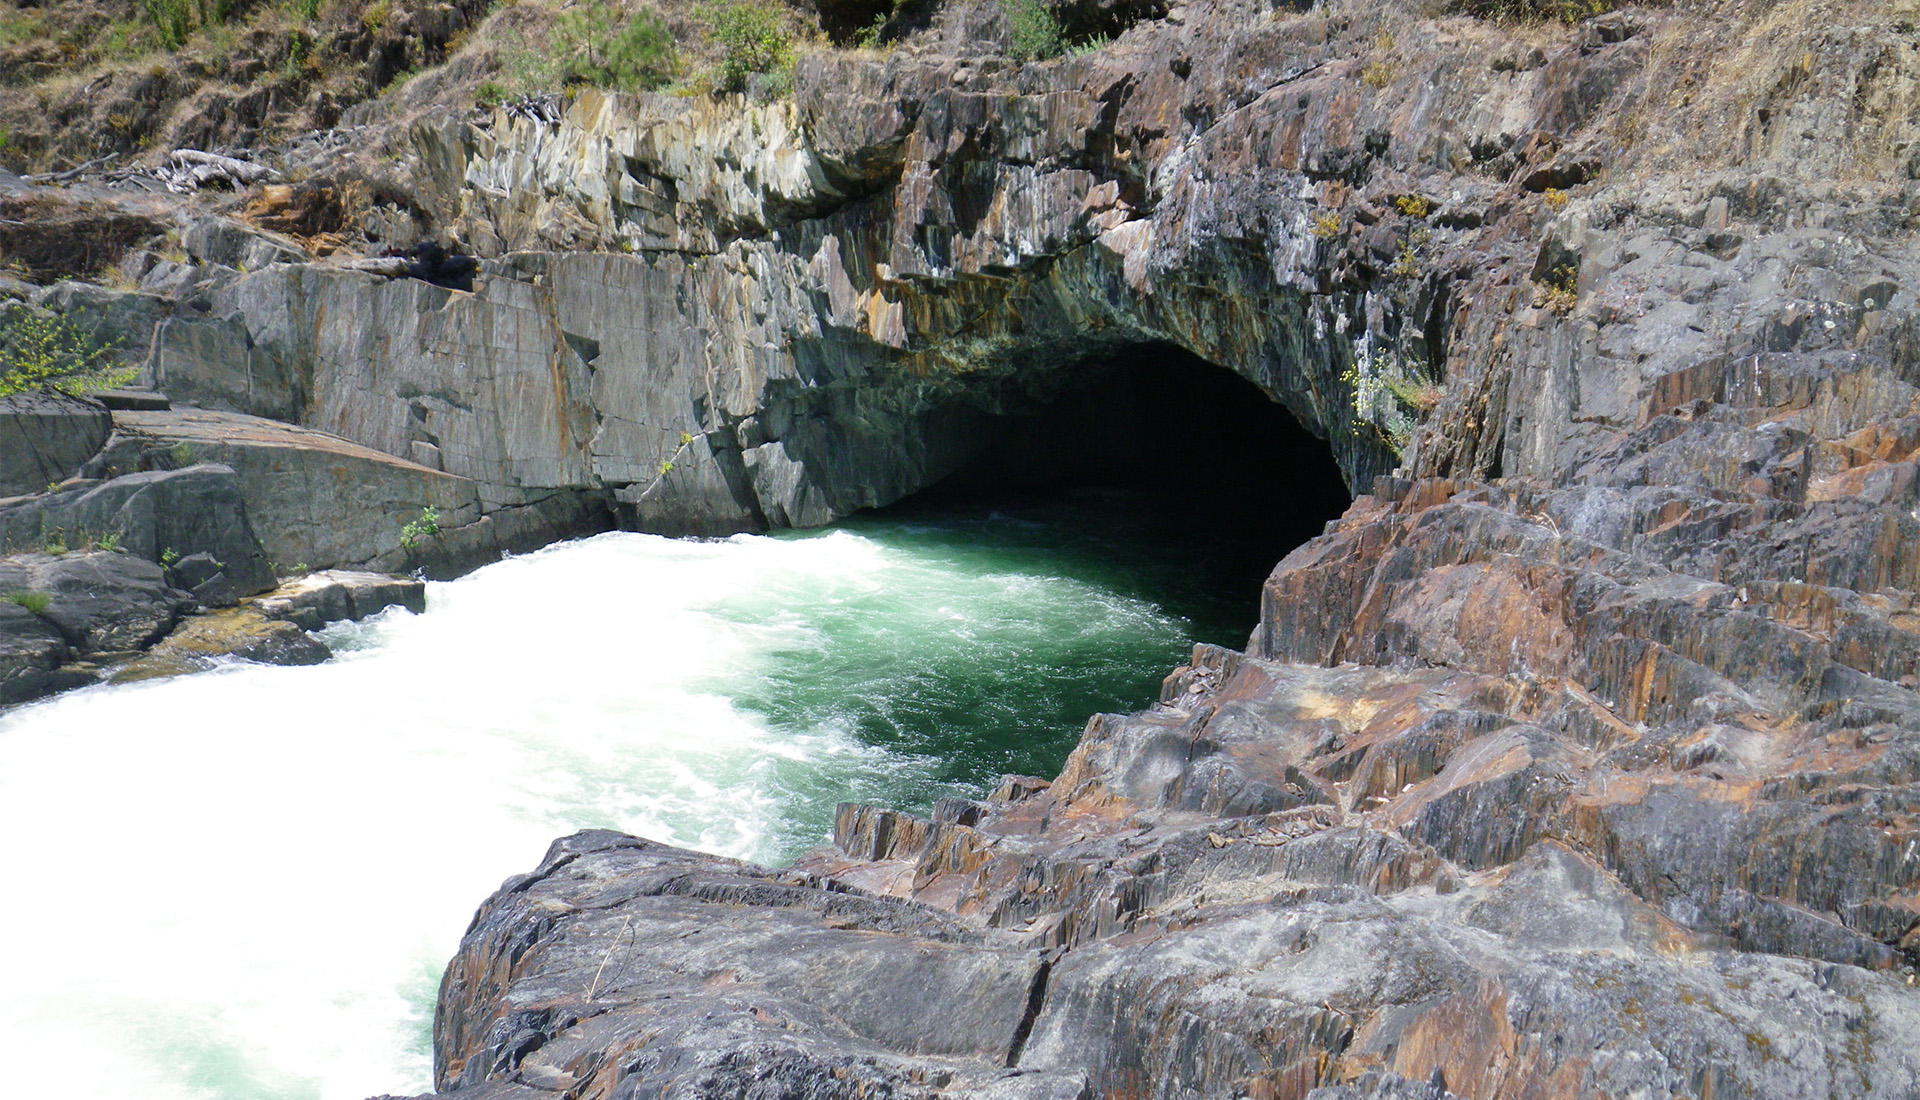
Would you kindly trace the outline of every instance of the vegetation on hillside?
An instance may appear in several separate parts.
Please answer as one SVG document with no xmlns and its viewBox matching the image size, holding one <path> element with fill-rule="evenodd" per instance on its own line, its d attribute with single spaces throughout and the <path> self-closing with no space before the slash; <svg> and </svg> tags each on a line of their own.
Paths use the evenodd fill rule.
<svg viewBox="0 0 1920 1100">
<path fill-rule="evenodd" d="M 126 164 L 151 151 L 268 143 L 306 131 L 337 126 L 346 108 L 376 96 L 403 75 L 440 63 L 460 47 L 493 4 L 491 0 L 67 0 L 57 5 L 0 0 L 0 165 L 18 171 L 48 171 L 111 156 Z"/>
<path fill-rule="evenodd" d="M 375 100 L 405 113 L 463 100 L 485 107 L 581 86 L 633 92 L 786 94 L 797 56 L 808 48 L 879 46 L 926 13 L 900 0 L 865 0 L 827 8 L 804 0 L 61 0 L 0 0 L 0 167 L 22 172 L 57 171 L 110 156 L 125 165 L 176 148 L 258 147 L 341 126 L 350 108 Z M 1129 6 L 1062 6 L 1059 0 L 1000 0 L 1011 57 L 1032 62 L 1099 47 L 1139 15 Z M 431 75 L 411 100 L 399 93 Z"/>
<path fill-rule="evenodd" d="M 59 170 L 112 155 L 123 165 L 179 147 L 260 146 L 339 126 L 357 104 L 399 102 L 402 114 L 464 101 L 484 107 L 584 86 L 632 92 L 785 94 L 797 56 L 811 47 L 877 47 L 926 24 L 925 5 L 901 0 L 845 0 L 825 5 L 807 0 L 60 0 L 0 0 L 0 167 L 22 172 Z M 997 0 L 1005 50 L 1014 61 L 1037 62 L 1099 48 L 1134 22 L 1165 10 L 1153 0 Z M 1499 22 L 1577 21 L 1618 7 L 1621 0 L 1443 0 L 1451 12 Z"/>
<path fill-rule="evenodd" d="M 14 302 L 0 311 L 0 397 L 49 388 L 76 395 L 125 386 L 138 372 L 122 365 L 116 346 L 101 342 L 62 318 Z"/>
</svg>

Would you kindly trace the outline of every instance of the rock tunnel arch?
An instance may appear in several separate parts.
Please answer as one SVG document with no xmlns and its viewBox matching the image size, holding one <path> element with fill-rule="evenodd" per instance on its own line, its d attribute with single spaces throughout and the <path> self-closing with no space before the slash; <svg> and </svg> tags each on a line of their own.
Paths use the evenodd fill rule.
<svg viewBox="0 0 1920 1100">
<path fill-rule="evenodd" d="M 1044 392 L 1015 398 L 969 424 L 970 455 L 914 498 L 961 498 L 993 493 L 1044 491 L 1059 488 L 1128 489 L 1145 492 L 1172 518 L 1224 527 L 1271 547 L 1273 561 L 1319 532 L 1350 505 L 1352 497 L 1327 442 L 1313 435 L 1281 404 L 1248 380 L 1177 345 L 1152 341 L 1090 355 Z"/>
<path fill-rule="evenodd" d="M 872 346 L 806 340 L 787 345 L 792 373 L 760 390 L 746 416 L 720 417 L 700 402 L 689 420 L 697 443 L 664 477 L 615 490 L 620 526 L 668 535 L 724 535 L 743 530 L 817 527 L 858 512 L 916 502 L 1073 488 L 1137 489 L 1162 496 L 1168 512 L 1260 537 L 1269 549 L 1268 567 L 1342 513 L 1351 501 L 1348 455 L 1310 428 L 1270 388 L 1168 340 L 1109 338 L 1090 333 L 1078 342 L 1044 339 L 947 373 L 920 372 L 871 357 Z"/>
<path fill-rule="evenodd" d="M 1191 546 L 1194 531 L 1206 532 L 1210 544 L 1194 563 L 1192 581 L 1246 596 L 1246 619 L 1234 616 L 1235 632 L 1251 624 L 1254 594 L 1277 562 L 1345 511 L 1352 498 L 1333 449 L 1261 386 L 1176 344 L 1153 341 L 1094 347 L 1075 356 L 1036 354 L 941 389 L 907 416 L 899 404 L 877 397 L 873 381 L 818 386 L 792 407 L 767 406 L 760 420 L 736 427 L 738 450 L 715 452 L 710 469 L 729 472 L 735 498 L 755 503 L 755 528 L 809 527 L 861 512 L 899 513 L 990 506 L 1043 509 L 1068 503 L 1090 523 L 1150 524 L 1157 541 Z M 768 451 L 777 451 L 781 477 L 769 478 Z M 684 497 L 661 493 L 650 499 L 672 508 Z M 769 441 L 755 440 L 752 429 L 776 433 Z"/>
</svg>

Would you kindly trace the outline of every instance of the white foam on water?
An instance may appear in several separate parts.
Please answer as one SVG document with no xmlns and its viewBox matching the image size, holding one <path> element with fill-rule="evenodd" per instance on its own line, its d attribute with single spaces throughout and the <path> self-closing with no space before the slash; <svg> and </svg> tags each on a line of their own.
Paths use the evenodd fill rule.
<svg viewBox="0 0 1920 1100">
<path fill-rule="evenodd" d="M 832 729 L 780 731 L 730 702 L 725 685 L 748 680 L 769 656 L 817 647 L 803 607 L 741 613 L 770 599 L 836 601 L 876 591 L 900 563 L 873 541 L 841 532 L 813 539 L 686 542 L 632 534 L 606 535 L 502 562 L 432 590 L 427 615 L 390 612 L 368 624 L 333 628 L 336 660 L 304 669 L 237 664 L 182 679 L 90 689 L 0 715 L 0 867 L 9 883 L 0 928 L 9 956 L 0 1020 L 10 1045 L 9 1090 L 65 1100 L 344 1100 L 430 1088 L 430 1055 L 420 1038 L 438 975 L 478 902 L 506 876 L 530 868 L 553 837 L 597 825 L 742 857 L 769 859 L 781 809 L 770 769 L 780 761 L 858 758 L 863 767 L 913 769 Z"/>
</svg>

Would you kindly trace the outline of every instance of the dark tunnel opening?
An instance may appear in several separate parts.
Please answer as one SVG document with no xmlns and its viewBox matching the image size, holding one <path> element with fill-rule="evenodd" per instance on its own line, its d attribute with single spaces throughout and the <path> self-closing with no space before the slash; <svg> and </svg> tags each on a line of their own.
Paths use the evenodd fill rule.
<svg viewBox="0 0 1920 1100">
<path fill-rule="evenodd" d="M 1260 586 L 1277 562 L 1344 512 L 1352 499 L 1328 446 L 1254 384 L 1183 349 L 1168 345 L 1146 345 L 1076 367 L 1074 383 L 1020 413 L 992 417 L 980 425 L 976 457 L 937 484 L 877 514 L 893 518 L 970 512 L 1032 522 L 1035 538 L 1072 542 L 1065 550 L 1112 554 L 1115 581 L 1193 621 L 1198 639 L 1241 648 L 1255 623 Z"/>
</svg>

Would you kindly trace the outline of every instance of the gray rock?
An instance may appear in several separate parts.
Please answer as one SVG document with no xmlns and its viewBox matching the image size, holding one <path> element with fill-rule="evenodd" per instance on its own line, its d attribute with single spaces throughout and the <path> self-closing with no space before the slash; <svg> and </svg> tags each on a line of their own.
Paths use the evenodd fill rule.
<svg viewBox="0 0 1920 1100">
<path fill-rule="evenodd" d="M 0 498 L 42 492 L 49 485 L 74 476 L 104 446 L 111 430 L 111 415 L 97 402 L 51 393 L 34 393 L 0 398 Z"/>
<path fill-rule="evenodd" d="M 202 607 L 217 608 L 234 606 L 242 595 L 227 577 L 224 564 L 204 551 L 181 559 L 167 569 L 168 583 L 190 592 Z"/>
<path fill-rule="evenodd" d="M 402 606 L 415 613 L 424 612 L 426 604 L 425 584 L 417 579 L 392 575 L 342 570 L 329 570 L 308 575 L 289 582 L 254 601 L 253 606 L 267 617 L 289 621 L 309 630 L 316 630 L 329 622 L 364 619 L 391 606 Z"/>
<path fill-rule="evenodd" d="M 253 605 L 192 616 L 138 658 L 115 668 L 110 675 L 111 682 L 123 683 L 197 672 L 213 666 L 217 658 L 231 657 L 266 664 L 298 666 L 322 663 L 332 656 L 327 646 L 294 623 L 267 618 Z"/>
<path fill-rule="evenodd" d="M 41 547 L 55 534 L 72 546 L 114 535 L 123 549 L 150 562 L 157 562 L 167 550 L 184 556 L 205 552 L 221 563 L 233 590 L 243 596 L 272 588 L 274 577 L 253 533 L 236 474 L 228 467 L 206 464 L 179 470 L 129 474 L 93 486 L 0 505 L 0 545 L 20 549 Z"/>
<path fill-rule="evenodd" d="M 264 557 L 286 568 L 365 564 L 389 556 L 399 563 L 401 530 L 427 507 L 434 508 L 448 529 L 475 522 L 482 515 L 475 484 L 416 465 L 328 433 L 241 414 L 192 409 L 117 415 L 118 429 L 160 451 L 183 453 L 196 462 L 214 462 L 234 471 L 235 491 L 244 497 L 252 529 L 261 533 Z M 263 585 L 251 573 L 245 595 L 271 588 L 271 574 Z M 215 557 L 231 565 L 234 561 L 215 550 Z M 174 545 L 183 554 L 190 547 Z"/>
<path fill-rule="evenodd" d="M 0 598 L 0 705 L 17 703 L 90 681 L 92 676 L 86 674 L 62 673 L 61 668 L 71 654 L 64 635 L 49 622 L 10 600 Z M 0 597 L 21 589 L 7 589 Z"/>
<path fill-rule="evenodd" d="M 107 552 L 79 552 L 60 555 L 30 554 L 0 559 L 0 592 L 25 591 L 48 599 L 40 617 L 59 631 L 69 646 L 83 654 L 118 653 L 141 650 L 169 632 L 190 604 L 186 595 L 168 586 L 161 567 L 130 554 Z"/>
<path fill-rule="evenodd" d="M 37 305 L 54 312 L 98 343 L 113 348 L 121 362 L 138 367 L 149 358 L 155 327 L 174 311 L 174 304 L 167 299 L 146 293 L 114 290 L 88 283 L 66 280 L 45 289 L 35 299 Z"/>
<path fill-rule="evenodd" d="M 171 407 L 170 398 L 165 394 L 150 390 L 124 389 L 94 391 L 88 395 L 110 410 L 128 410 L 151 411 L 165 410 Z"/>
<path fill-rule="evenodd" d="M 282 360 L 255 352 L 245 325 L 231 318 L 203 316 L 175 316 L 162 321 L 155 330 L 149 370 L 154 385 L 167 389 L 181 404 L 293 420 L 303 409 L 305 386 L 302 376 L 290 373 Z"/>
<path fill-rule="evenodd" d="M 938 1083 L 981 1087 L 983 1096 L 1050 1098 L 1076 1094 L 1043 1077 L 1030 1089 L 993 1088 L 1024 1037 L 1031 1003 L 1047 968 L 1039 952 L 975 932 L 924 908 L 834 889 L 816 881 L 602 832 L 584 832 L 556 843 L 538 870 L 510 881 L 483 909 L 445 980 L 450 1010 L 436 1017 L 436 1078 L 444 1088 L 482 1088 L 490 1079 L 509 1074 L 535 1096 L 556 1095 L 587 1079 L 616 1050 L 619 1087 L 628 1094 L 673 1097 L 732 1095 L 933 1095 Z M 509 950 L 520 962 L 503 970 L 493 965 L 494 950 Z M 645 936 L 632 938 L 633 918 L 644 913 Z"/>
<path fill-rule="evenodd" d="M 289 239 L 260 230 L 229 218 L 215 216 L 203 218 L 193 223 L 182 236 L 182 243 L 192 258 L 204 264 L 213 264 L 244 271 L 255 270 L 272 264 L 305 263 L 308 258 L 304 250 Z"/>
<path fill-rule="evenodd" d="M 224 566 L 209 553 L 199 552 L 181 558 L 166 569 L 169 582 L 178 588 L 191 589 L 210 580 L 222 572 Z"/>
</svg>

